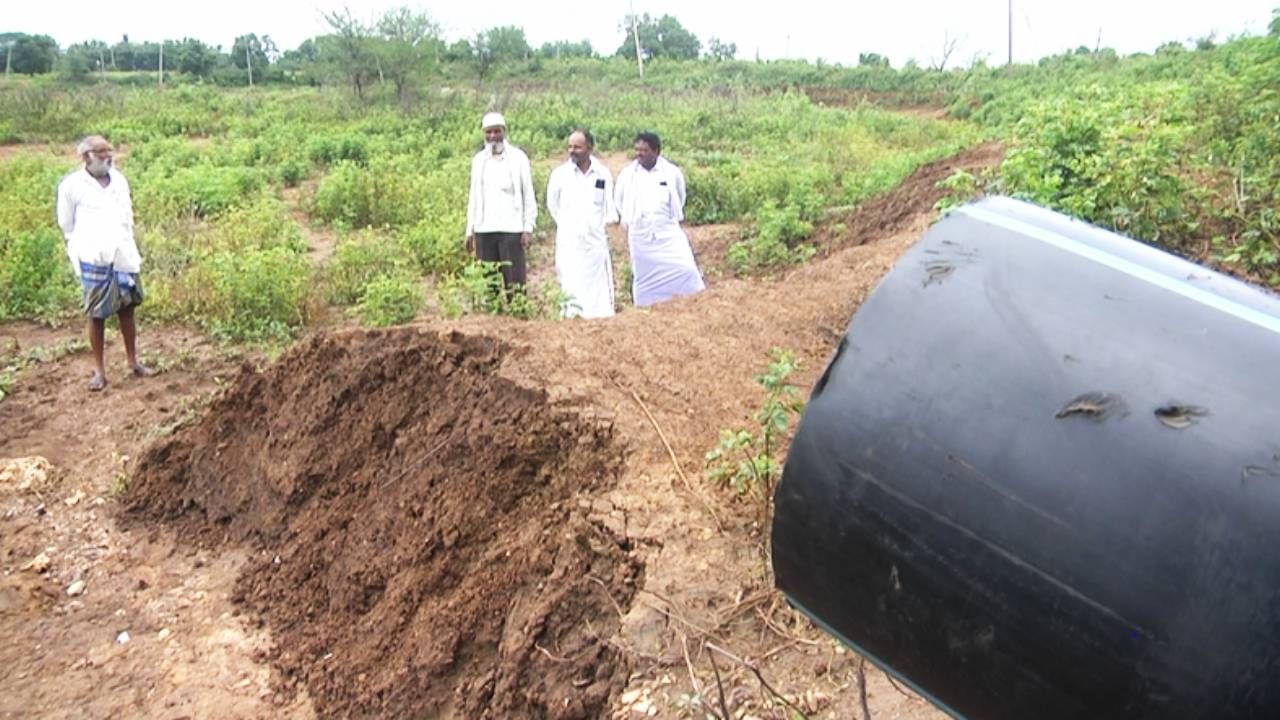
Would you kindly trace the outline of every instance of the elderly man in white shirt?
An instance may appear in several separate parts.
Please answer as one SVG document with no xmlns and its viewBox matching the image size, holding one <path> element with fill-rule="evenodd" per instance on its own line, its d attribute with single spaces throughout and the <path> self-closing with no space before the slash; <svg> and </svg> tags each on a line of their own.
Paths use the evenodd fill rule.
<svg viewBox="0 0 1280 720">
<path fill-rule="evenodd" d="M 636 306 L 648 306 L 677 296 L 697 293 L 705 287 L 688 239 L 679 224 L 684 218 L 683 209 L 686 196 L 684 175 L 679 168 L 660 156 L 661 142 L 656 134 L 644 132 L 637 135 L 634 142 L 635 160 L 620 172 L 617 183 L 616 200 L 622 223 L 627 227 L 633 276 L 633 298 Z"/>
<path fill-rule="evenodd" d="M 547 188 L 547 207 L 557 226 L 555 245 L 555 270 L 565 299 L 561 312 L 566 317 L 600 318 L 615 315 L 613 271 L 605 225 L 618 220 L 614 203 L 612 174 L 592 153 L 595 138 L 585 129 L 576 129 L 568 137 L 569 160 L 552 171 Z"/>
<path fill-rule="evenodd" d="M 506 121 L 500 113 L 490 112 L 481 119 L 486 146 L 472 158 L 466 232 L 466 246 L 469 251 L 474 250 L 480 260 L 503 263 L 502 272 L 504 287 L 508 292 L 525 283 L 527 274 L 525 254 L 535 225 L 537 209 L 529 160 L 524 152 L 506 142 Z"/>
<path fill-rule="evenodd" d="M 137 359 L 134 309 L 144 300 L 139 278 L 141 257 L 134 239 L 132 202 L 128 183 L 123 175 L 113 167 L 113 147 L 105 138 L 92 134 L 81 141 L 77 148 L 85 165 L 64 177 L 58 186 L 56 212 L 60 228 L 66 240 L 66 250 L 74 272 L 81 282 L 89 336 L 95 367 L 89 382 L 90 391 L 100 391 L 105 387 L 104 340 L 106 318 L 117 314 L 131 373 L 138 378 L 150 373 Z"/>
</svg>

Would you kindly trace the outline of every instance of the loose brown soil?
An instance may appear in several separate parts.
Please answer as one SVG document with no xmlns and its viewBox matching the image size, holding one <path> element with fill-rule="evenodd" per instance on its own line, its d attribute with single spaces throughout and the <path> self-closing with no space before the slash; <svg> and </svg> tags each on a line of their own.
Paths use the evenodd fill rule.
<svg viewBox="0 0 1280 720">
<path fill-rule="evenodd" d="M 544 393 L 517 386 L 494 372 L 507 350 L 493 339 L 403 331 L 318 338 L 298 346 L 265 373 L 245 372 L 196 427 L 148 450 L 125 501 L 136 520 L 171 520 L 188 534 L 215 542 L 251 540 L 256 554 L 236 587 L 236 597 L 265 621 L 279 642 L 269 656 L 290 683 L 305 683 L 324 717 L 358 717 L 596 717 L 625 684 L 626 670 L 617 650 L 600 641 L 616 633 L 620 620 L 615 603 L 628 603 L 641 573 L 618 537 L 587 520 L 574 501 L 612 486 L 622 464 L 608 425 L 549 407 Z"/>
</svg>

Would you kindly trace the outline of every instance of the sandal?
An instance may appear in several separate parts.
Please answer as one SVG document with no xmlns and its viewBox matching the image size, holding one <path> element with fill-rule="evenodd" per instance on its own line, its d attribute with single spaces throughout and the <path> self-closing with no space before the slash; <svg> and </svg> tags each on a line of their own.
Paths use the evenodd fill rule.
<svg viewBox="0 0 1280 720">
<path fill-rule="evenodd" d="M 92 392 L 98 392 L 103 390 L 106 386 L 107 382 L 105 376 L 101 373 L 95 371 L 90 378 L 88 385 L 88 390 Z"/>
<path fill-rule="evenodd" d="M 151 370 L 140 363 L 137 363 L 131 369 L 132 375 L 136 378 L 143 378 L 152 375 Z"/>
</svg>

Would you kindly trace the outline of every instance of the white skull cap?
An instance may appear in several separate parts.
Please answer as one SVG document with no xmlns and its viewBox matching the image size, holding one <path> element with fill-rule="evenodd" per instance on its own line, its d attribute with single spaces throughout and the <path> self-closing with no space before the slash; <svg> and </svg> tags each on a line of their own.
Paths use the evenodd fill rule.
<svg viewBox="0 0 1280 720">
<path fill-rule="evenodd" d="M 494 112 L 489 112 L 484 115 L 482 121 L 482 130 L 486 130 L 490 128 L 499 127 L 506 128 L 506 122 L 504 118 L 500 113 Z"/>
</svg>

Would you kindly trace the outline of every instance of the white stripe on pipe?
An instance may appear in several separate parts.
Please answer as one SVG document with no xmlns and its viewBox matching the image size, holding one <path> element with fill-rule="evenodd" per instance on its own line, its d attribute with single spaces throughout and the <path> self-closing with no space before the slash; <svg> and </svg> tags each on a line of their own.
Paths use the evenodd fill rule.
<svg viewBox="0 0 1280 720">
<path fill-rule="evenodd" d="M 1099 263 L 1151 284 L 1202 304 L 1274 333 L 1280 334 L 1280 318 L 1240 304 L 1234 301 L 1107 252 L 1072 239 L 1058 233 L 978 207 L 968 206 L 955 211 L 981 221 L 1030 237 L 1076 255 Z"/>
</svg>

